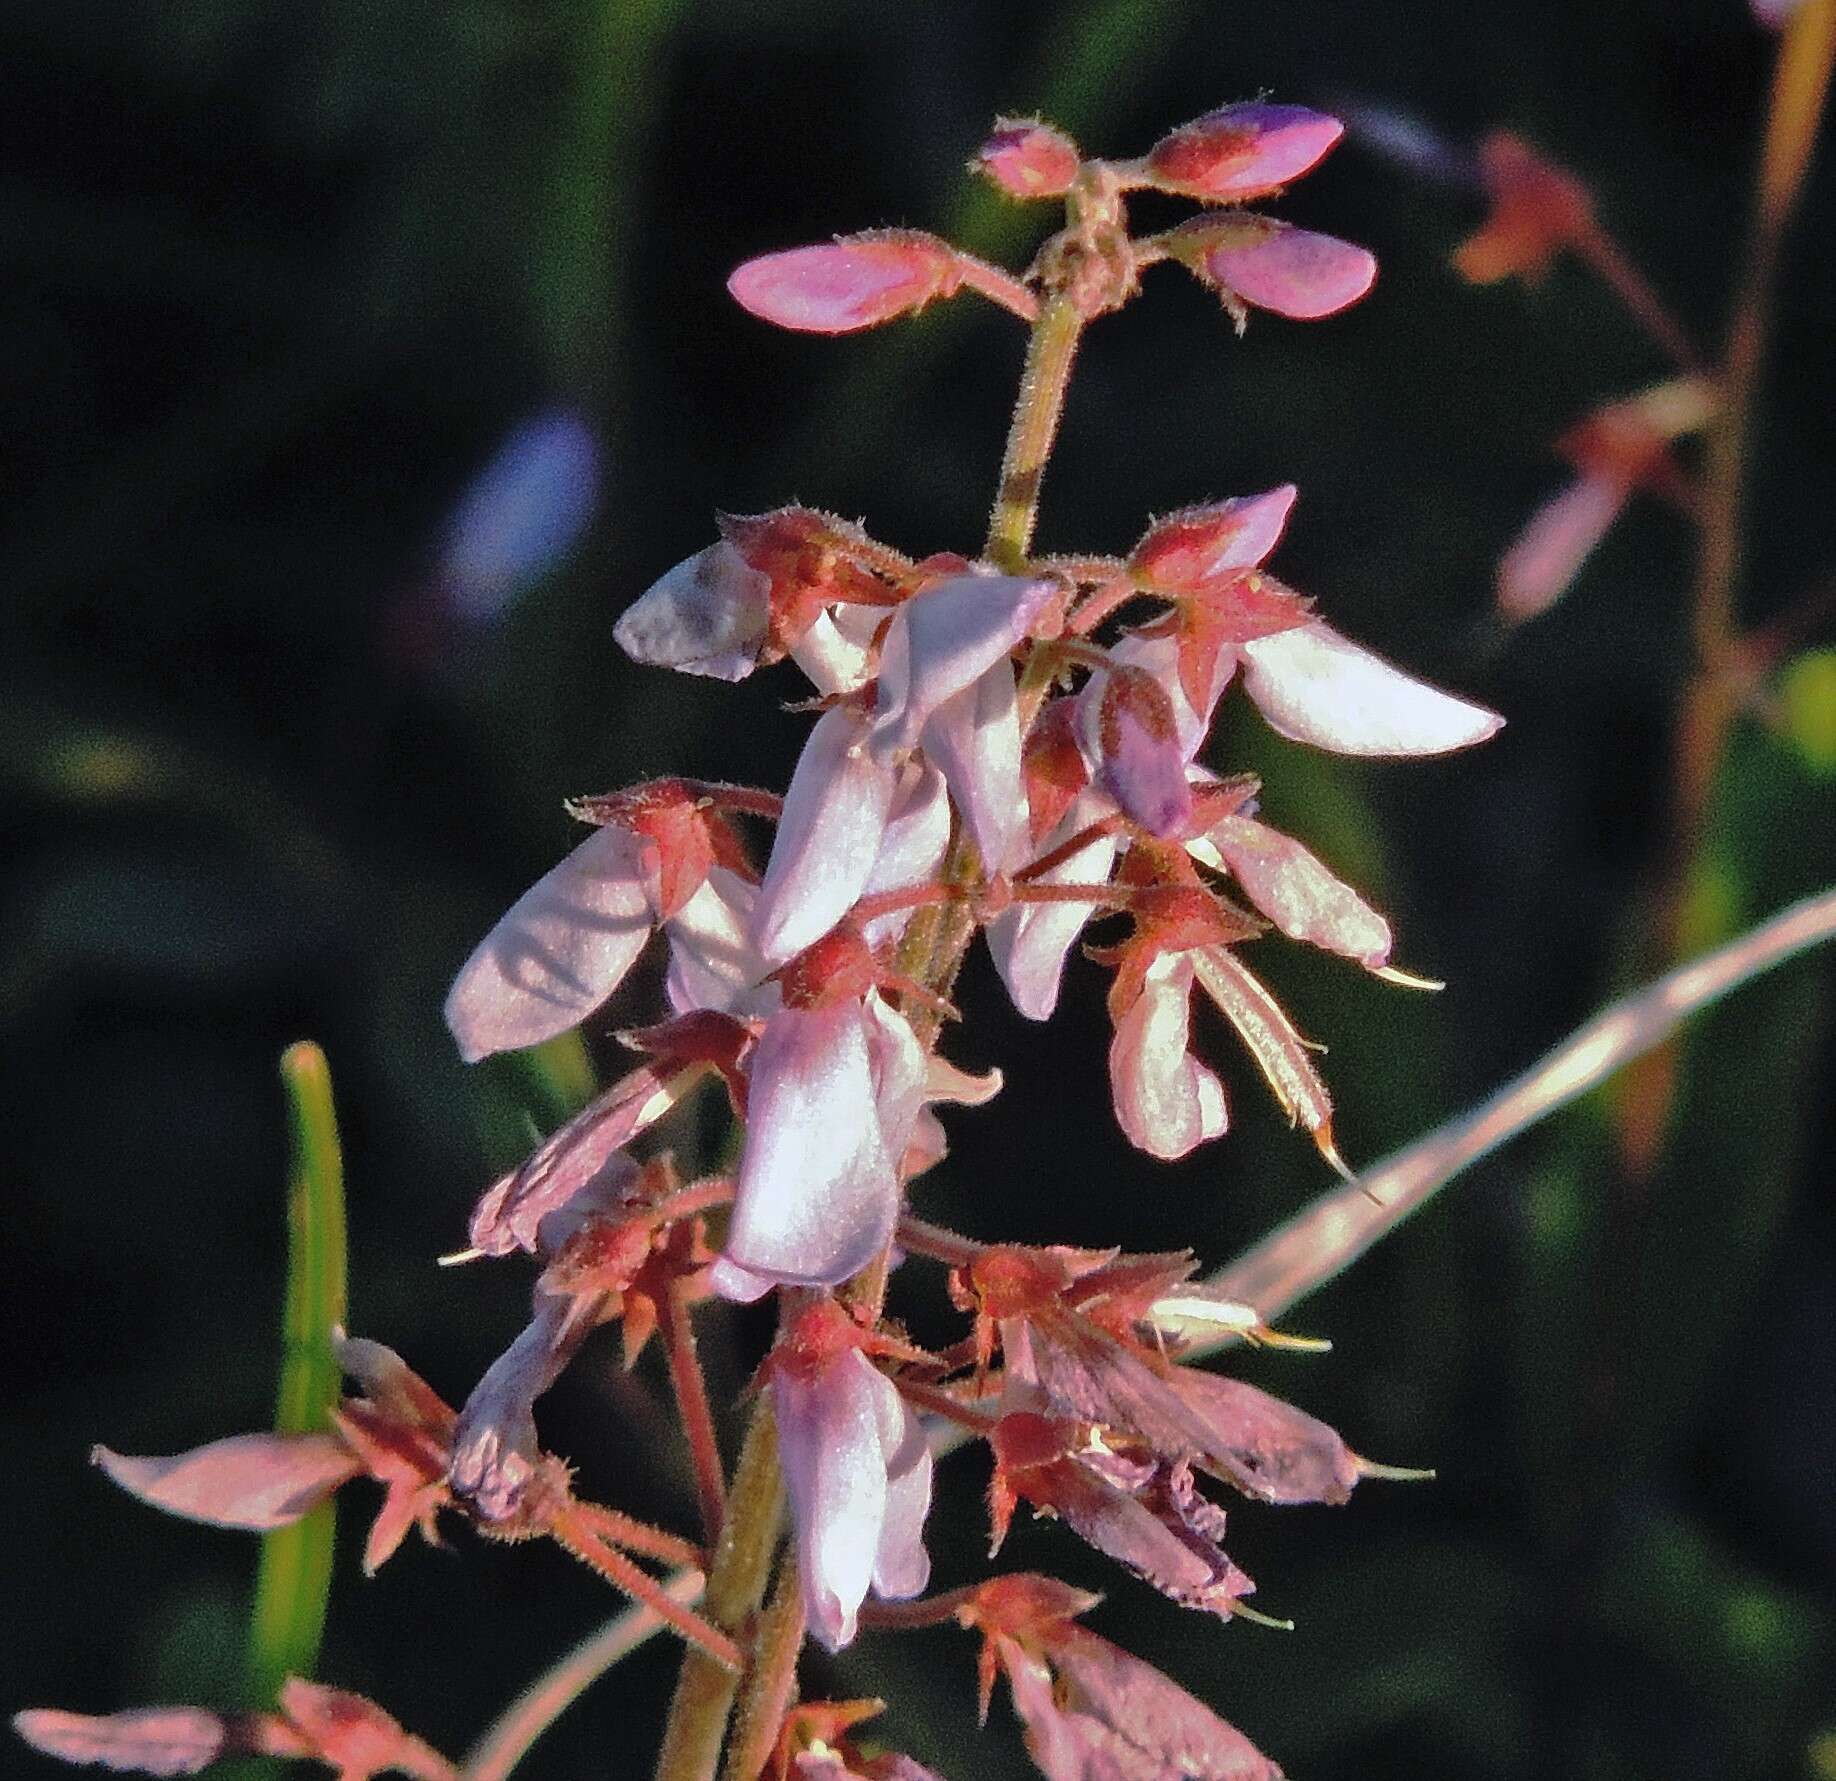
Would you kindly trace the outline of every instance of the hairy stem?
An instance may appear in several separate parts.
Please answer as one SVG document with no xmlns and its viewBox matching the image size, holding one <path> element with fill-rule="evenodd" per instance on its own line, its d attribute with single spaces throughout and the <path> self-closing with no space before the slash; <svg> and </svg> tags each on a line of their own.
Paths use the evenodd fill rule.
<svg viewBox="0 0 1836 1781">
<path fill-rule="evenodd" d="M 764 1596 L 782 1515 L 782 1479 L 777 1454 L 776 1432 L 768 1399 L 761 1398 L 754 1412 L 733 1478 L 725 1521 L 704 1598 L 706 1618 L 726 1635 L 742 1635 Z M 739 1678 L 696 1648 L 685 1653 L 656 1770 L 657 1781 L 714 1781 Z"/>
<path fill-rule="evenodd" d="M 669 1374 L 690 1447 L 705 1538 L 710 1551 L 717 1545 L 725 1515 L 725 1481 L 714 1421 L 699 1358 L 684 1285 L 680 1279 L 670 1280 L 662 1308 L 662 1335 Z"/>
<path fill-rule="evenodd" d="M 768 1606 L 760 1618 L 747 1684 L 736 1718 L 722 1781 L 756 1781 L 771 1756 L 783 1718 L 795 1696 L 797 1661 L 804 1637 L 805 1622 L 798 1555 L 794 1543 L 786 1548 Z"/>
<path fill-rule="evenodd" d="M 1035 524 L 1043 473 L 1053 445 L 1084 319 L 1068 295 L 1056 294 L 1046 300 L 1033 327 L 1014 414 L 1008 437 L 984 555 L 1001 569 L 1014 574 L 1025 568 Z"/>
</svg>

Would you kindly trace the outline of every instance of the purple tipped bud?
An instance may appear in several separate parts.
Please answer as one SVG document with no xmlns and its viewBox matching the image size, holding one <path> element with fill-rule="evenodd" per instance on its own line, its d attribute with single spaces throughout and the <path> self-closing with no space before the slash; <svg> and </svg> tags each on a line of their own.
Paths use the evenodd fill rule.
<svg viewBox="0 0 1836 1781">
<path fill-rule="evenodd" d="M 994 132 L 982 146 L 971 165 L 1010 196 L 1022 200 L 1048 198 L 1065 194 L 1078 172 L 1081 158 L 1075 144 L 1063 132 L 1041 122 L 998 118 Z"/>
<path fill-rule="evenodd" d="M 1266 195 L 1311 169 L 1337 142 L 1344 131 L 1338 119 L 1300 107 L 1256 101 L 1225 106 L 1170 133 L 1150 150 L 1145 163 L 1152 182 L 1159 189 L 1208 202 L 1240 202 Z"/>
</svg>

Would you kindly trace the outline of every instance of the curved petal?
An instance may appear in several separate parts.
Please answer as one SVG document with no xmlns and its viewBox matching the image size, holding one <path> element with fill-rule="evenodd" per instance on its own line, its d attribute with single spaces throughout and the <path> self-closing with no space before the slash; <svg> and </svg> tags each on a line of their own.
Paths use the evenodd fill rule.
<svg viewBox="0 0 1836 1781">
<path fill-rule="evenodd" d="M 723 539 L 673 567 L 627 609 L 614 627 L 614 639 L 633 660 L 732 682 L 752 673 L 767 634 L 770 615 L 770 578 L 749 565 L 734 545 Z"/>
<path fill-rule="evenodd" d="M 765 1025 L 751 1064 L 747 1128 L 726 1248 L 728 1258 L 750 1273 L 794 1284 L 838 1284 L 867 1265 L 891 1237 L 898 1201 L 894 1161 L 887 1155 L 876 1101 L 873 1063 L 861 1004 L 846 1002 L 819 1009 L 781 1008 Z"/>
<path fill-rule="evenodd" d="M 1222 1086 L 1215 1075 L 1189 1055 L 1189 1006 L 1193 977 L 1192 962 L 1180 955 L 1166 955 L 1149 965 L 1143 991 L 1118 1024 L 1109 1055 L 1116 1114 L 1125 1134 L 1138 1148 L 1164 1160 L 1173 1160 L 1227 1130 L 1227 1113 Z"/>
<path fill-rule="evenodd" d="M 879 1376 L 855 1349 L 822 1366 L 812 1378 L 800 1378 L 787 1369 L 774 1374 L 771 1384 L 781 1460 L 799 1544 L 802 1586 L 810 1631 L 831 1651 L 839 1650 L 855 1637 L 857 1614 L 872 1576 L 886 1514 L 887 1480 L 875 1393 L 866 1375 Z"/>
<path fill-rule="evenodd" d="M 1232 498 L 1175 512 L 1154 523 L 1129 555 L 1129 567 L 1161 588 L 1178 592 L 1191 591 L 1221 577 L 1254 569 L 1275 548 L 1298 493 L 1294 484 L 1283 484 L 1261 494 Z"/>
<path fill-rule="evenodd" d="M 905 1150 L 928 1087 L 929 1067 L 924 1051 L 906 1017 L 885 1003 L 876 992 L 869 991 L 862 1004 L 862 1026 L 868 1052 L 875 1108 L 886 1156 L 897 1161 Z"/>
<path fill-rule="evenodd" d="M 1080 903 L 1017 904 L 985 928 L 989 950 L 1016 1010 L 1028 1019 L 1046 1020 L 1056 1007 L 1065 960 L 1082 929 L 1096 912 L 1096 905 Z M 1044 884 L 1090 884 L 1107 882 L 1118 848 L 1115 836 L 1096 837 L 1076 853 L 1039 876 Z M 1042 853 L 1063 843 L 1110 810 L 1108 800 L 1086 793 L 1079 796 L 1041 849 Z"/>
<path fill-rule="evenodd" d="M 922 1593 L 929 1580 L 930 1562 L 921 1537 L 931 1498 L 932 1456 L 921 1422 L 902 1399 L 895 1385 L 861 1356 L 857 1356 L 871 1373 L 886 1484 L 885 1512 L 874 1555 L 872 1585 L 875 1594 L 885 1599 L 910 1599 Z"/>
<path fill-rule="evenodd" d="M 990 872 L 1011 869 L 1028 839 L 1028 809 L 1021 768 L 1021 745 L 1016 684 L 1012 666 L 1002 658 L 968 687 L 938 706 L 922 729 L 923 754 L 940 769 L 962 814 L 964 826 Z"/>
<path fill-rule="evenodd" d="M 1375 971 L 1388 962 L 1392 942 L 1389 924 L 1299 842 L 1248 817 L 1230 815 L 1214 826 L 1204 838 L 1243 888 L 1252 903 L 1288 937 L 1325 948 Z"/>
<path fill-rule="evenodd" d="M 1600 542 L 1627 502 L 1629 490 L 1623 483 L 1603 477 L 1581 476 L 1537 509 L 1499 563 L 1496 596 L 1499 611 L 1512 622 L 1523 622 L 1542 614 L 1567 590 L 1587 557 Z"/>
<path fill-rule="evenodd" d="M 896 613 L 884 639 L 871 745 L 882 760 L 917 746 L 923 727 L 937 708 L 977 680 L 1018 645 L 1059 590 L 1050 582 L 1000 575 L 965 574 L 943 580 L 906 601 Z"/>
<path fill-rule="evenodd" d="M 363 1468 L 351 1451 L 331 1434 L 267 1432 L 228 1437 L 166 1458 L 127 1456 L 98 1445 L 91 1457 L 114 1482 L 147 1504 L 184 1518 L 230 1528 L 265 1531 L 297 1521 Z"/>
<path fill-rule="evenodd" d="M 763 957 L 774 964 L 787 960 L 829 931 L 859 897 L 877 859 L 892 804 L 895 778 L 865 747 L 862 721 L 844 707 L 825 712 L 811 731 L 789 786 L 756 906 L 756 940 Z"/>
<path fill-rule="evenodd" d="M 822 611 L 791 647 L 789 653 L 821 695 L 827 696 L 855 690 L 866 681 L 871 654 L 865 644 L 849 637 L 830 612 Z"/>
<path fill-rule="evenodd" d="M 1242 645 L 1246 689 L 1272 727 L 1284 737 L 1342 753 L 1372 756 L 1432 755 L 1476 744 L 1494 734 L 1505 721 L 1498 714 L 1455 697 L 1410 676 L 1316 620 L 1297 628 Z"/>
<path fill-rule="evenodd" d="M 624 827 L 611 823 L 592 834 L 518 900 L 478 946 L 456 978 L 445 1002 L 445 1018 L 467 1063 L 494 1053 L 534 1045 L 579 1024 L 609 997 L 632 966 L 649 937 L 653 916 L 642 867 L 642 842 Z"/>
<path fill-rule="evenodd" d="M 950 838 L 952 813 L 944 777 L 929 763 L 914 759 L 900 770 L 885 832 L 863 895 L 925 883 L 935 877 L 943 864 Z M 864 926 L 863 934 L 871 946 L 900 933 L 912 915 L 909 910 L 880 917 Z"/>
<path fill-rule="evenodd" d="M 679 1014 L 707 1008 L 738 1014 L 763 1014 L 778 1004 L 778 986 L 761 981 L 770 967 L 752 942 L 756 916 L 757 887 L 726 867 L 714 866 L 702 886 L 664 927 L 671 957 L 665 987 L 671 1006 Z"/>
<path fill-rule="evenodd" d="M 1239 203 L 1269 194 L 1312 168 L 1339 140 L 1345 128 L 1337 118 L 1297 106 L 1258 100 L 1227 105 L 1173 131 L 1150 150 L 1145 164 L 1160 189 L 1208 202 Z"/>
</svg>

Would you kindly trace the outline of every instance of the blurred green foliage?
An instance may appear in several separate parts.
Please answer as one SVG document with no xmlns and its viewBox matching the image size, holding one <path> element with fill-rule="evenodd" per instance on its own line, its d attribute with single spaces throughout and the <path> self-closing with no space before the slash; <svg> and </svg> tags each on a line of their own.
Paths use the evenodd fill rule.
<svg viewBox="0 0 1836 1781">
<path fill-rule="evenodd" d="M 0 904 L 15 1537 L 7 1552 L 11 1704 L 237 1699 L 249 1544 L 140 1510 L 82 1466 L 88 1442 L 162 1452 L 269 1420 L 287 1135 L 271 1059 L 302 1031 L 339 1059 L 358 1332 L 392 1343 L 456 1400 L 520 1323 L 529 1281 L 513 1264 L 436 1272 L 491 1173 L 577 1103 L 650 990 L 636 983 L 582 1047 L 463 1072 L 439 1027 L 443 984 L 487 922 L 568 843 L 561 799 L 668 770 L 783 782 L 801 729 L 766 676 L 733 689 L 644 674 L 612 648 L 611 617 L 728 511 L 818 501 L 914 552 L 977 545 L 1020 351 L 1016 331 L 963 299 L 890 334 L 834 343 L 767 334 L 721 288 L 739 257 L 880 222 L 939 227 L 1019 263 L 1038 226 L 967 187 L 960 168 L 992 114 L 1044 110 L 1098 152 L 1135 153 L 1169 124 L 1245 94 L 1395 108 L 1460 140 L 1518 127 L 1589 180 L 1605 217 L 1702 339 L 1714 338 L 1734 267 L 1770 52 L 1739 0 L 1206 4 L 1193 0 L 743 6 L 560 0 L 123 1 L 13 7 L 0 28 L 0 788 L 9 868 Z M 1305 1309 L 1334 1355 L 1247 1363 L 1378 1459 L 1437 1466 L 1434 1486 L 1372 1485 L 1345 1511 L 1233 1512 L 1233 1546 L 1296 1635 L 1219 1628 L 1135 1590 L 1044 1525 L 1017 1529 L 1011 1554 L 1109 1590 L 1097 1624 L 1157 1660 L 1307 1776 L 1798 1777 L 1829 1773 L 1836 1538 L 1836 1270 L 1826 973 L 1813 958 L 1738 996 L 1688 1039 L 1663 1162 L 1643 1186 L 1624 1180 L 1602 1100 L 1521 1141 Z M 1304 496 L 1278 568 L 1353 635 L 1507 712 L 1499 741 L 1468 758 L 1374 768 L 1300 755 L 1236 712 L 1212 759 L 1264 776 L 1264 807 L 1396 917 L 1401 962 L 1451 984 L 1422 999 L 1273 945 L 1258 962 L 1329 1056 L 1343 1146 L 1367 1161 L 1478 1096 L 1606 999 L 1647 928 L 1686 628 L 1689 534 L 1676 515 L 1637 505 L 1554 613 L 1510 636 L 1487 617 L 1496 556 L 1562 474 L 1548 443 L 1583 411 L 1664 369 L 1585 274 L 1474 293 L 1445 268 L 1476 201 L 1348 146 L 1283 211 L 1374 246 L 1385 270 L 1371 302 L 1319 328 L 1259 319 L 1240 343 L 1204 295 L 1170 278 L 1090 339 L 1044 499 L 1043 548 L 1122 549 L 1150 512 L 1293 478 Z M 979 1234 L 1232 1252 L 1326 1183 L 1218 1029 L 1203 1036 L 1235 1093 L 1232 1137 L 1173 1170 L 1130 1153 L 1105 1107 L 1099 977 L 1076 967 L 1050 1030 L 1018 1022 L 981 968 L 964 978 L 963 1062 L 1007 1070 L 999 1103 L 958 1117 L 926 1209 Z M 449 1751 L 611 1606 L 565 1559 L 460 1539 L 462 1563 L 411 1546 L 369 1583 L 341 1541 L 321 1676 L 366 1691 Z M 1836 562 L 1830 157 L 1823 158 L 1789 256 L 1755 461 L 1744 617 L 1757 627 L 1792 612 Z M 1831 877 L 1836 849 L 1832 653 L 1787 659 L 1724 762 L 1694 907 L 1705 943 Z M 463 617 L 438 586 L 443 518 L 515 420 L 561 405 L 592 422 L 606 461 L 599 517 L 578 550 L 490 620 Z M 653 1360 L 629 1377 L 595 1344 L 544 1407 L 544 1435 L 598 1495 L 686 1527 L 693 1494 Z M 943 1631 L 810 1673 L 894 1699 L 888 1732 L 960 1779 L 1025 1771 L 1004 1707 L 976 1739 L 967 1641 Z M 530 1757 L 531 1778 L 641 1769 L 673 1666 L 658 1644 L 588 1696 Z M 945 1585 L 982 1563 L 978 1461 L 947 1467 L 934 1543 Z M 715 1313 L 704 1346 L 723 1402 L 757 1358 L 757 1317 Z M 920 1338 L 944 1331 L 929 1277 L 896 1288 Z"/>
</svg>

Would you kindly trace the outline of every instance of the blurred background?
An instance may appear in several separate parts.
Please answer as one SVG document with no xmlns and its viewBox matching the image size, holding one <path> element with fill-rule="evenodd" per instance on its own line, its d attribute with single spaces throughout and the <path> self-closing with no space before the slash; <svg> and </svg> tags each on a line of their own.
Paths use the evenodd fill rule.
<svg viewBox="0 0 1836 1781">
<path fill-rule="evenodd" d="M 634 668 L 611 644 L 612 620 L 660 572 L 713 538 L 712 515 L 805 499 L 913 553 L 978 547 L 1021 352 L 1020 329 L 971 297 L 854 341 L 794 338 L 751 321 L 722 290 L 740 257 L 881 223 L 929 227 L 1019 267 L 1050 221 L 973 190 L 962 168 L 994 114 L 1044 112 L 1094 153 L 1137 154 L 1173 123 L 1256 92 L 1428 128 L 1459 149 L 1510 126 L 1588 181 L 1605 220 L 1701 341 L 1720 339 L 1776 44 L 1737 0 L 1012 4 L 630 0 L 118 0 L 7 7 L 0 46 L 0 1057 L 7 1193 L 5 1707 L 237 1700 L 254 1541 L 155 1516 L 84 1465 L 89 1443 L 164 1453 L 270 1419 L 284 1250 L 283 1046 L 309 1036 L 328 1050 L 346 1138 L 355 1330 L 395 1345 L 455 1402 L 523 1321 L 530 1278 L 520 1261 L 438 1272 L 478 1191 L 586 1087 L 585 1069 L 461 1068 L 438 1019 L 445 982 L 501 908 L 571 843 L 562 800 L 664 771 L 782 784 L 804 728 L 783 675 L 730 688 Z M 1619 1163 L 1624 1090 L 1585 1102 L 1476 1172 L 1290 1321 L 1338 1346 L 1244 1365 L 1381 1461 L 1438 1468 L 1435 1485 L 1367 1485 L 1347 1509 L 1234 1510 L 1232 1547 L 1292 1636 L 1185 1615 L 1039 1522 L 1004 1555 L 1109 1591 L 1094 1625 L 1153 1659 L 1303 1776 L 1836 1777 L 1836 1247 L 1826 965 L 1810 958 L 1743 992 L 1690 1034 L 1661 1157 L 1642 1179 Z M 1361 308 L 1314 327 L 1259 316 L 1239 342 L 1207 293 L 1168 272 L 1090 338 L 1043 503 L 1043 549 L 1125 550 L 1151 512 L 1294 479 L 1303 497 L 1275 567 L 1358 639 L 1509 716 L 1496 743 L 1442 762 L 1360 766 L 1278 743 L 1234 700 L 1209 758 L 1265 777 L 1264 808 L 1396 918 L 1399 963 L 1450 982 L 1426 999 L 1275 942 L 1253 960 L 1330 1052 L 1341 1146 L 1366 1163 L 1479 1098 L 1647 968 L 1679 690 L 1689 667 L 1690 529 L 1660 501 L 1639 501 L 1548 615 L 1511 630 L 1492 611 L 1499 554 L 1568 473 L 1550 443 L 1596 404 L 1664 376 L 1665 363 L 1586 271 L 1474 290 L 1448 264 L 1484 213 L 1476 191 L 1351 142 L 1281 212 L 1373 247 L 1384 273 Z M 1721 939 L 1836 874 L 1836 661 L 1797 616 L 1835 566 L 1836 155 L 1814 168 L 1786 262 L 1751 474 L 1742 620 L 1792 626 L 1757 716 L 1737 724 L 1690 879 L 1692 940 Z M 1017 1021 L 982 960 L 965 975 L 959 1061 L 1008 1073 L 995 1106 L 958 1115 L 924 1209 L 979 1235 L 1234 1253 L 1330 1183 L 1220 1028 L 1201 1041 L 1234 1090 L 1233 1135 L 1173 1168 L 1131 1152 L 1107 1109 L 1102 973 L 1076 964 L 1049 1030 Z M 360 1689 L 456 1754 L 516 1689 L 619 1604 L 552 1549 L 411 1545 L 370 1583 L 356 1571 L 363 1486 L 348 1492 L 321 1679 Z M 604 1336 L 544 1404 L 543 1433 L 593 1495 L 688 1526 L 693 1497 L 653 1354 L 628 1378 Z M 970 1640 L 939 1630 L 807 1666 L 810 1690 L 888 1695 L 887 1737 L 956 1779 L 1030 1773 L 1004 1702 L 976 1737 Z M 531 1779 L 647 1772 L 676 1652 L 659 1641 L 600 1683 L 527 1759 Z M 948 1463 L 932 1540 L 942 1586 L 978 1574 L 984 1461 Z M 763 1324 L 712 1313 L 705 1348 L 724 1401 L 756 1363 Z M 913 1269 L 898 1302 L 922 1337 L 946 1334 L 936 1276 Z M 597 1029 L 644 1017 L 655 983 L 634 982 Z"/>
</svg>

